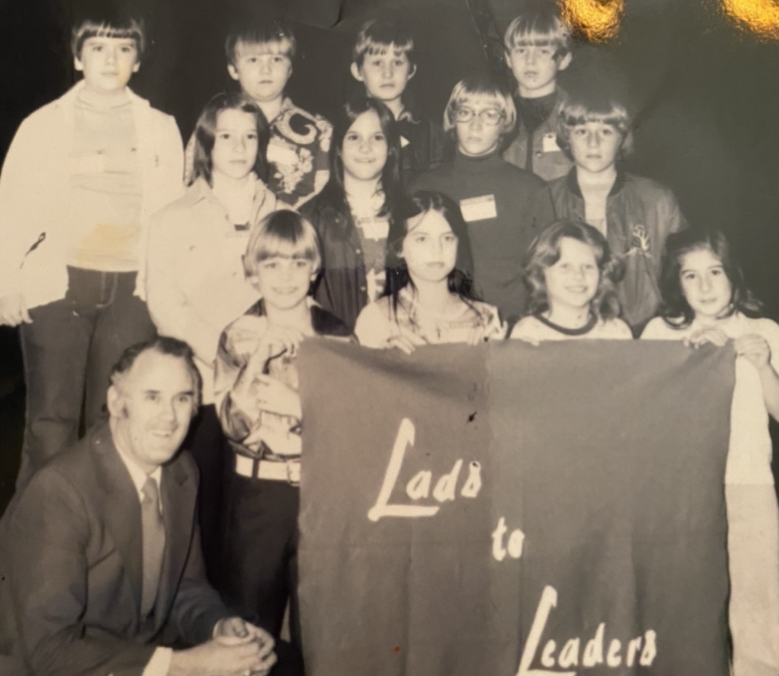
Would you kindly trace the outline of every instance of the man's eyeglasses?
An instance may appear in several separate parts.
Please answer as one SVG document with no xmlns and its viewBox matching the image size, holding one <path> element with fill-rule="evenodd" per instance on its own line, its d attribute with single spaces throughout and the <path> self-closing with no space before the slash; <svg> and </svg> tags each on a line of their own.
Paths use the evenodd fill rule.
<svg viewBox="0 0 779 676">
<path fill-rule="evenodd" d="M 460 107 L 455 110 L 455 120 L 459 123 L 469 123 L 477 114 L 482 124 L 489 126 L 495 126 L 499 124 L 504 117 L 504 113 L 498 109 L 492 108 L 485 109 L 477 113 L 470 108 Z"/>
</svg>

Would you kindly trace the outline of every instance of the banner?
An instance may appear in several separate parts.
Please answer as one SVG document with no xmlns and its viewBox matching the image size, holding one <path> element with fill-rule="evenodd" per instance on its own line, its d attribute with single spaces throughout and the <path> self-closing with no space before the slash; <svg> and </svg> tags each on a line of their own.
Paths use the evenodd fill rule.
<svg viewBox="0 0 779 676">
<path fill-rule="evenodd" d="M 723 484 L 733 383 L 733 351 L 708 347 L 694 351 L 674 342 L 568 341 L 535 347 L 516 342 L 419 348 L 410 358 L 397 350 L 377 351 L 322 340 L 304 342 L 299 361 L 304 420 L 299 553 L 301 619 L 308 676 L 475 676 L 617 675 L 632 674 L 725 676 L 728 672 L 726 523 Z"/>
</svg>

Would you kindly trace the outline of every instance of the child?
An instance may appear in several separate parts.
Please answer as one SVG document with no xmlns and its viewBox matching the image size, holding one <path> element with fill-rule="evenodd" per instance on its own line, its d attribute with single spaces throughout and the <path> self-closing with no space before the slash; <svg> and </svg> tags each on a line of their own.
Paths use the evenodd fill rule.
<svg viewBox="0 0 779 676">
<path fill-rule="evenodd" d="M 633 339 L 629 327 L 618 318 L 619 308 L 614 283 L 619 265 L 611 256 L 608 244 L 599 231 L 583 222 L 559 221 L 544 229 L 530 249 L 530 260 L 525 271 L 525 281 L 529 289 L 528 314 L 513 327 L 510 337 L 537 344 L 541 341 L 583 338 L 598 339 Z"/>
<path fill-rule="evenodd" d="M 255 25 L 238 23 L 226 40 L 225 49 L 230 77 L 239 83 L 242 91 L 258 105 L 270 124 L 270 139 L 267 149 L 267 160 L 269 167 L 268 187 L 287 205 L 297 208 L 322 190 L 329 177 L 328 154 L 333 126 L 321 116 L 309 113 L 296 106 L 283 92 L 292 73 L 297 44 L 292 28 L 284 21 L 276 19 Z"/>
<path fill-rule="evenodd" d="M 414 40 L 411 28 L 401 15 L 387 13 L 381 17 L 372 19 L 364 23 L 358 34 L 353 50 L 351 73 L 356 80 L 364 84 L 367 95 L 381 101 L 389 108 L 398 124 L 401 148 L 400 171 L 405 184 L 409 184 L 414 177 L 433 168 L 452 157 L 451 144 L 439 126 L 408 105 L 407 85 L 416 73 L 417 66 L 414 53 Z"/>
<path fill-rule="evenodd" d="M 321 262 L 315 232 L 310 223 L 292 211 L 276 211 L 253 228 L 244 259 L 246 275 L 261 299 L 224 330 L 220 339 L 215 368 L 215 399 L 221 423 L 235 453 L 235 472 L 230 491 L 225 554 L 227 571 L 226 600 L 244 617 L 249 617 L 278 638 L 288 599 L 291 595 L 291 626 L 294 641 L 299 645 L 296 593 L 297 583 L 295 566 L 299 499 L 301 414 L 295 358 L 298 344 L 307 336 L 318 335 L 348 337 L 352 333 L 341 321 L 312 301 L 308 294 Z"/>
<path fill-rule="evenodd" d="M 732 260 L 728 243 L 722 233 L 689 229 L 669 237 L 662 271 L 663 315 L 650 321 L 642 335 L 642 339 L 684 340 L 694 346 L 709 342 L 722 346 L 732 339 L 736 356 L 736 381 L 731 412 L 731 435 L 725 475 L 731 591 L 729 615 L 734 650 L 733 659 L 734 675 L 779 672 L 779 526 L 776 497 L 771 469 L 772 447 L 768 429 L 768 415 L 779 419 L 779 326 L 771 320 L 759 317 L 760 305 L 746 287 L 741 269 Z"/>
<path fill-rule="evenodd" d="M 662 252 L 667 235 L 686 226 L 674 194 L 667 188 L 650 179 L 629 174 L 619 167 L 617 161 L 632 150 L 630 119 L 624 106 L 608 97 L 597 94 L 573 98 L 562 106 L 559 120 L 558 141 L 563 149 L 575 162 L 575 167 L 568 175 L 549 183 L 557 219 L 582 220 L 597 228 L 606 238 L 615 257 L 623 262 L 625 269 L 624 276 L 618 287 L 619 298 L 626 321 L 637 335 L 655 313 L 660 301 L 658 282 Z"/>
<path fill-rule="evenodd" d="M 392 221 L 396 219 L 402 202 L 402 189 L 398 173 L 399 145 L 396 124 L 389 109 L 377 99 L 359 97 L 346 105 L 336 123 L 331 156 L 331 174 L 328 184 L 320 195 L 303 209 L 304 215 L 314 224 L 322 243 L 323 273 L 314 295 L 322 306 L 340 318 L 351 329 L 363 307 L 378 298 L 384 287 L 387 237 Z"/>
<path fill-rule="evenodd" d="M 444 114 L 444 128 L 452 134 L 457 144 L 457 154 L 454 161 L 418 178 L 415 189 L 440 191 L 458 202 L 463 216 L 468 225 L 474 265 L 474 287 L 486 302 L 496 306 L 504 319 L 515 320 L 522 310 L 524 295 L 522 271 L 528 247 L 538 231 L 553 220 L 553 210 L 546 186 L 541 179 L 508 163 L 500 157 L 498 149 L 503 138 L 514 126 L 516 115 L 511 98 L 492 81 L 481 77 L 472 77 L 460 82 L 454 87 Z"/>
<path fill-rule="evenodd" d="M 279 207 L 277 199 L 264 183 L 268 171 L 264 157 L 269 135 L 268 124 L 258 106 L 240 93 L 218 94 L 207 104 L 199 117 L 194 135 L 194 175 L 185 195 L 156 215 L 151 225 L 147 256 L 146 289 L 150 312 L 160 334 L 177 338 L 191 344 L 202 379 L 203 393 L 199 417 L 192 424 L 188 447 L 198 463 L 201 476 L 200 502 L 203 546 L 210 581 L 220 587 L 219 575 L 221 484 L 224 456 L 221 449 L 224 441 L 213 404 L 213 365 L 221 330 L 258 300 L 257 292 L 245 279 L 242 261 L 251 226 Z"/>
<path fill-rule="evenodd" d="M 413 214 L 404 221 L 395 221 L 390 229 L 385 296 L 363 308 L 357 321 L 355 334 L 362 345 L 375 348 L 397 347 L 410 354 L 417 345 L 459 342 L 475 344 L 483 340 L 504 338 L 506 331 L 493 307 L 474 299 L 472 292 L 470 250 L 467 228 L 457 205 L 442 193 L 419 191 L 412 196 Z"/>
<path fill-rule="evenodd" d="M 516 134 L 503 154 L 504 159 L 549 181 L 566 175 L 572 166 L 571 160 L 561 150 L 556 141 L 559 109 L 567 100 L 567 94 L 557 86 L 557 75 L 571 64 L 572 56 L 571 30 L 559 16 L 553 2 L 534 2 L 528 4 L 525 11 L 509 24 L 504 37 L 505 59 L 517 84 L 514 100 L 517 109 L 518 121 Z"/>
<path fill-rule="evenodd" d="M 72 41 L 75 68 L 84 78 L 60 98 L 36 111 L 22 122 L 5 159 L 0 186 L 0 324 L 20 326 L 27 390 L 26 423 L 18 490 L 47 459 L 77 440 L 83 403 L 87 428 L 102 415 L 109 371 L 127 346 L 155 337 L 155 331 L 144 301 L 135 294 L 141 248 L 150 215 L 180 195 L 183 160 L 180 134 L 173 118 L 156 110 L 130 90 L 127 83 L 138 69 L 145 45 L 143 21 L 122 13 L 82 20 L 73 26 Z"/>
</svg>

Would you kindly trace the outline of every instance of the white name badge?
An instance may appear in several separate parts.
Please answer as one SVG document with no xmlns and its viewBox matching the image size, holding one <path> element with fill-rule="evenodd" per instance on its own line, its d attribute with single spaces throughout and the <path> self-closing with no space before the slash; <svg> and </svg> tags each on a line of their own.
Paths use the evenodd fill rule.
<svg viewBox="0 0 779 676">
<path fill-rule="evenodd" d="M 471 222 L 489 219 L 498 217 L 494 195 L 489 195 L 481 196 L 460 200 L 460 207 L 463 217 L 466 222 Z"/>
<path fill-rule="evenodd" d="M 385 218 L 374 218 L 372 219 L 360 219 L 358 225 L 362 231 L 363 235 L 366 239 L 381 240 L 388 238 L 389 226 L 389 221 Z"/>
<path fill-rule="evenodd" d="M 404 136 L 400 136 L 400 144 L 401 148 L 405 147 L 409 145 L 410 145 L 410 141 L 405 138 Z"/>
<path fill-rule="evenodd" d="M 293 166 L 297 163 L 298 159 L 297 153 L 292 149 L 273 139 L 270 140 L 267 150 L 267 158 L 268 162 L 278 165 Z"/>
<path fill-rule="evenodd" d="M 560 148 L 557 142 L 556 133 L 548 133 L 543 136 L 542 143 L 542 148 L 543 152 L 551 152 L 560 151 Z"/>
</svg>

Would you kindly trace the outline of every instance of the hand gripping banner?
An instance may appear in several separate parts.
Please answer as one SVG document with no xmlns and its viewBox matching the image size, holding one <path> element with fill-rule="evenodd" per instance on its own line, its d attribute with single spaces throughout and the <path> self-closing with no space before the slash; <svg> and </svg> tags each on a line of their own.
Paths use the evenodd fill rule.
<svg viewBox="0 0 779 676">
<path fill-rule="evenodd" d="M 572 341 L 534 347 L 513 342 L 418 349 L 412 356 L 325 341 L 305 341 L 300 359 L 304 427 L 299 552 L 301 617 L 307 672 L 310 676 L 496 676 L 601 675 L 724 676 L 728 673 L 726 516 L 723 489 L 733 378 L 733 351 L 706 347 L 696 351 L 668 342 Z"/>
</svg>

